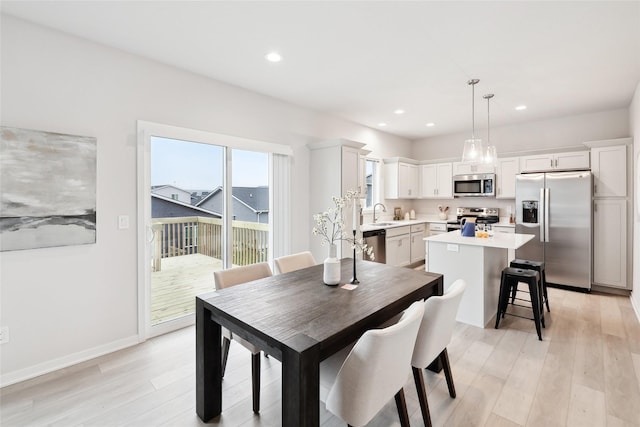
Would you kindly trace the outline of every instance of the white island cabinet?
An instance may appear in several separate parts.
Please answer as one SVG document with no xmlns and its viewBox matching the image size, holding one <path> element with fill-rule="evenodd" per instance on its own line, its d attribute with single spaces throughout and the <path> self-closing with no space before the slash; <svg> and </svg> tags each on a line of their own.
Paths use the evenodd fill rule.
<svg viewBox="0 0 640 427">
<path fill-rule="evenodd" d="M 497 233 L 493 236 L 488 238 L 465 237 L 461 236 L 459 230 L 425 238 L 428 255 L 428 261 L 425 265 L 426 271 L 444 274 L 444 291 L 457 279 L 464 279 L 467 283 L 467 287 L 461 301 L 456 320 L 464 323 L 483 328 L 494 319 L 497 309 L 499 289 L 502 270 L 506 267 L 507 253 L 509 249 L 517 249 L 533 239 L 534 235 L 526 234 L 519 234 Z"/>
</svg>

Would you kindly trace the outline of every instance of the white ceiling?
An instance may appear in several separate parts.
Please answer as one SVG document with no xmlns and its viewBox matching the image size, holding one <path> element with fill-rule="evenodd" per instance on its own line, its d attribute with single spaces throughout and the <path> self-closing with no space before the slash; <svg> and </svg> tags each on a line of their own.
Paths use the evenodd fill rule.
<svg viewBox="0 0 640 427">
<path fill-rule="evenodd" d="M 1 1 L 2 12 L 273 97 L 379 129 L 379 122 L 386 122 L 385 131 L 411 139 L 471 130 L 471 90 L 466 81 L 471 78 L 481 79 L 476 88 L 476 129 L 486 128 L 487 110 L 483 94 L 495 93 L 491 106 L 491 126 L 628 107 L 640 77 L 640 1 L 559 2 L 555 1 L 503 2 L 298 1 L 283 2 L 205 1 Z M 264 55 L 273 49 L 281 53 L 284 59 L 276 64 L 265 62 Z M 520 103 L 529 107 L 524 111 L 513 110 Z M 406 111 L 401 117 L 393 112 L 400 108 Z M 424 126 L 428 121 L 436 124 L 431 128 Z"/>
</svg>

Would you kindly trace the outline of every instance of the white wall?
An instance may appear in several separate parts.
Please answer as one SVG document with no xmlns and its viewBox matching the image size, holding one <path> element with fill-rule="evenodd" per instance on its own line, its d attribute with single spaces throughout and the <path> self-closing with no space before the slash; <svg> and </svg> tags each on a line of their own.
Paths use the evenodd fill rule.
<svg viewBox="0 0 640 427">
<path fill-rule="evenodd" d="M 630 108 L 629 118 L 630 124 L 630 134 L 634 139 L 633 151 L 634 155 L 634 175 L 633 186 L 634 196 L 632 200 L 634 204 L 633 247 L 633 290 L 631 296 L 631 300 L 636 312 L 636 315 L 640 322 L 640 209 L 639 211 L 640 197 L 640 81 L 634 95 Z"/>
<path fill-rule="evenodd" d="M 576 147 L 587 149 L 581 143 L 589 141 L 629 137 L 629 114 L 627 108 L 609 111 L 551 119 L 543 121 L 531 122 L 514 125 L 491 128 L 491 141 L 497 148 L 499 157 L 506 157 L 510 154 L 543 150 L 552 150 Z M 412 157 L 419 160 L 451 158 L 460 159 L 464 140 L 470 138 L 470 129 L 468 133 L 445 135 L 414 141 L 412 151 Z M 486 129 L 480 129 L 476 135 L 485 138 Z"/>
<path fill-rule="evenodd" d="M 7 16 L 1 16 L 1 125 L 96 137 L 98 142 L 97 173 L 97 243 L 92 245 L 7 252 L 0 252 L 0 325 L 10 327 L 10 342 L 2 345 L 0 351 L 0 384 L 4 385 L 71 364 L 137 342 L 137 331 L 136 164 L 136 120 L 143 120 L 290 145 L 293 149 L 292 192 L 295 208 L 292 220 L 292 251 L 304 250 L 309 246 L 311 218 L 308 207 L 309 165 L 307 143 L 322 139 L 345 138 L 366 143 L 376 156 L 409 155 L 411 146 L 409 141 L 295 106 L 280 101 L 44 28 Z M 132 227 L 127 230 L 117 230 L 117 215 L 131 216 Z"/>
</svg>

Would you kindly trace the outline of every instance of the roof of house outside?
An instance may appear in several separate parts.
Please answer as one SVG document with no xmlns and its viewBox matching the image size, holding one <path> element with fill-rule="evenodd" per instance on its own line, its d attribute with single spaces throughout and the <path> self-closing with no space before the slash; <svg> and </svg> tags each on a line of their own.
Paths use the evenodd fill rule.
<svg viewBox="0 0 640 427">
<path fill-rule="evenodd" d="M 194 210 L 195 213 L 200 212 L 211 214 L 215 215 L 222 218 L 222 214 L 220 212 L 216 212 L 206 209 L 200 208 L 200 207 L 185 203 L 160 195 L 152 193 L 151 197 L 181 206 L 187 208 Z"/>
<path fill-rule="evenodd" d="M 265 212 L 269 210 L 269 192 L 267 186 L 262 186 L 258 187 L 232 187 L 232 195 L 253 209 L 258 212 Z"/>
<path fill-rule="evenodd" d="M 232 187 L 232 196 L 249 207 L 256 212 L 269 212 L 269 192 L 267 186 L 261 186 L 257 187 Z M 222 191 L 222 187 L 217 187 L 206 196 L 199 200 L 196 205 L 197 206 L 204 204 L 208 199 L 213 197 L 221 191 Z"/>
</svg>

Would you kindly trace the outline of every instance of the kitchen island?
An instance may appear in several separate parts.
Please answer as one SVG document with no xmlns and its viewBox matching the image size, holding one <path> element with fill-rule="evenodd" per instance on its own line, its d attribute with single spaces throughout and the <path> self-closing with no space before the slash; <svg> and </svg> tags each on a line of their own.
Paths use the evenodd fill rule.
<svg viewBox="0 0 640 427">
<path fill-rule="evenodd" d="M 502 269 L 507 266 L 507 250 L 512 249 L 518 249 L 535 237 L 531 234 L 518 234 L 496 233 L 493 237 L 482 238 L 461 236 L 460 231 L 453 231 L 448 233 L 431 236 L 424 239 L 427 246 L 428 257 L 425 266 L 426 271 L 444 275 L 444 286 L 445 292 L 456 279 L 464 279 L 467 283 L 467 287 L 461 301 L 456 320 L 464 323 L 483 328 L 493 319 L 497 310 L 499 289 Z"/>
</svg>

